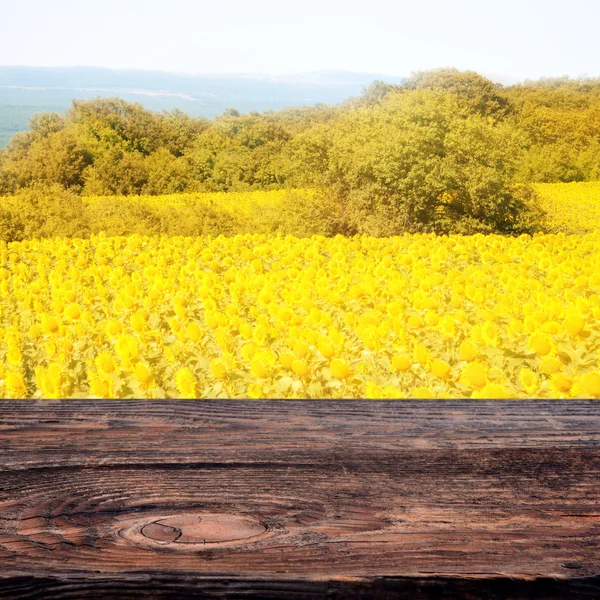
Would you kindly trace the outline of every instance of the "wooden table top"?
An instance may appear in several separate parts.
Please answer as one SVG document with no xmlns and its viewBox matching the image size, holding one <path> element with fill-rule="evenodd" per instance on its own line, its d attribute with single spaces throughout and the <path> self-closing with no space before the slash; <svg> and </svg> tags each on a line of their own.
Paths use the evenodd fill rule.
<svg viewBox="0 0 600 600">
<path fill-rule="evenodd" d="M 0 401 L 0 598 L 130 598 L 142 593 L 148 597 L 289 598 L 600 598 L 600 401 Z"/>
</svg>

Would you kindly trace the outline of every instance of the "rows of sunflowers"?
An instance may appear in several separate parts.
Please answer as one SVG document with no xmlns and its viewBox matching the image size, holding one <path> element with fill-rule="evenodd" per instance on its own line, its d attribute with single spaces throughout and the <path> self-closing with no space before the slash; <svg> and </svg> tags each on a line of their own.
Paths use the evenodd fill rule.
<svg viewBox="0 0 600 600">
<path fill-rule="evenodd" d="M 600 233 L 593 231 L 579 235 L 552 234 L 519 237 L 415 235 L 391 238 L 301 238 L 253 234 L 224 237 L 130 236 L 32 240 L 0 245 L 0 397 L 194 398 L 278 397 L 283 398 L 551 398 L 600 397 Z"/>
</svg>

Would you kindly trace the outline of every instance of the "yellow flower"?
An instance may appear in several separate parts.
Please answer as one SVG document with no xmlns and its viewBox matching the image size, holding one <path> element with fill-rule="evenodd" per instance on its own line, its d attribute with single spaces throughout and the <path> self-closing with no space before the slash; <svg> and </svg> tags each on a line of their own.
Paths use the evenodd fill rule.
<svg viewBox="0 0 600 600">
<path fill-rule="evenodd" d="M 460 345 L 459 352 L 461 359 L 467 362 L 473 362 L 476 358 L 478 353 L 476 347 L 469 341 L 463 341 Z"/>
<path fill-rule="evenodd" d="M 399 316 L 402 310 L 402 306 L 399 302 L 395 301 L 387 304 L 386 311 L 390 316 L 396 317 Z"/>
<path fill-rule="evenodd" d="M 303 358 L 307 356 L 309 349 L 308 345 L 302 340 L 298 340 L 294 345 L 293 347 L 293 351 L 299 358 Z"/>
<path fill-rule="evenodd" d="M 378 399 L 383 397 L 383 391 L 381 387 L 375 383 L 370 381 L 366 383 L 365 392 L 365 397 L 368 399 Z"/>
<path fill-rule="evenodd" d="M 130 323 L 133 330 L 137 333 L 143 332 L 146 326 L 146 319 L 145 314 L 141 311 L 136 311 L 130 318 Z"/>
<path fill-rule="evenodd" d="M 5 386 L 7 390 L 10 397 L 17 398 L 22 398 L 27 396 L 27 387 L 24 380 L 22 375 L 19 373 L 11 371 L 5 374 Z"/>
<path fill-rule="evenodd" d="M 309 368 L 305 362 L 301 360 L 294 360 L 292 363 L 291 368 L 294 373 L 299 376 L 305 376 L 309 372 Z"/>
<path fill-rule="evenodd" d="M 345 362 L 341 360 L 336 358 L 331 361 L 330 365 L 330 369 L 332 376 L 336 378 L 341 380 L 350 377 L 351 373 L 350 369 Z"/>
<path fill-rule="evenodd" d="M 447 379 L 451 373 L 451 369 L 450 365 L 446 362 L 439 360 L 435 360 L 431 366 L 431 372 L 437 377 L 443 380 Z"/>
<path fill-rule="evenodd" d="M 279 360 L 282 365 L 283 366 L 287 369 L 292 369 L 292 365 L 295 360 L 295 356 L 293 354 L 288 352 L 289 353 L 283 353 L 279 356 Z"/>
<path fill-rule="evenodd" d="M 116 337 L 123 332 L 123 328 L 121 323 L 114 319 L 110 319 L 106 325 L 106 332 L 109 337 Z"/>
<path fill-rule="evenodd" d="M 148 366 L 143 363 L 139 362 L 135 366 L 134 371 L 134 375 L 136 378 L 143 386 L 145 388 L 153 387 L 155 383 L 154 377 Z"/>
<path fill-rule="evenodd" d="M 14 366 L 19 366 L 22 360 L 22 356 L 21 352 L 18 347 L 14 346 L 10 346 L 6 355 L 6 359 L 8 363 Z"/>
<path fill-rule="evenodd" d="M 530 369 L 526 368 L 522 368 L 519 374 L 519 379 L 524 390 L 529 394 L 534 394 L 538 390 L 539 386 L 539 380 L 536 374 Z"/>
<path fill-rule="evenodd" d="M 597 372 L 589 372 L 584 375 L 581 379 L 581 384 L 585 394 L 597 399 L 600 398 L 600 374 Z"/>
<path fill-rule="evenodd" d="M 459 295 L 457 294 L 453 294 L 450 300 L 450 303 L 453 308 L 460 308 L 463 306 L 464 302 L 463 298 Z"/>
<path fill-rule="evenodd" d="M 409 370 L 412 366 L 412 362 L 410 358 L 406 355 L 397 355 L 392 357 L 391 364 L 391 369 L 396 372 Z"/>
<path fill-rule="evenodd" d="M 264 397 L 264 395 L 261 386 L 257 384 L 250 384 L 248 387 L 248 397 L 254 399 L 260 399 Z"/>
<path fill-rule="evenodd" d="M 177 389 L 184 398 L 191 399 L 196 398 L 197 394 L 196 387 L 196 378 L 188 367 L 183 367 L 178 370 L 175 377 Z"/>
<path fill-rule="evenodd" d="M 350 312 L 346 312 L 345 314 L 344 312 L 344 322 L 348 328 L 354 328 L 356 324 L 358 319 L 356 314 Z"/>
<path fill-rule="evenodd" d="M 545 356 L 549 354 L 552 349 L 552 345 L 548 337 L 540 333 L 535 333 L 530 337 L 529 342 L 529 347 L 540 356 Z"/>
<path fill-rule="evenodd" d="M 215 341 L 221 350 L 228 351 L 230 344 L 229 336 L 223 327 L 220 326 L 214 330 L 214 337 Z"/>
<path fill-rule="evenodd" d="M 569 392 L 573 384 L 573 380 L 569 377 L 562 373 L 556 373 L 551 376 L 550 381 L 554 390 L 555 390 L 561 393 L 565 393 Z"/>
<path fill-rule="evenodd" d="M 385 386 L 382 391 L 382 398 L 391 399 L 400 399 L 405 397 L 401 390 L 393 386 Z"/>
<path fill-rule="evenodd" d="M 485 309 L 480 312 L 481 317 L 484 321 L 489 322 L 493 322 L 497 320 L 498 316 L 493 310 L 489 309 Z"/>
<path fill-rule="evenodd" d="M 242 357 L 248 362 L 252 360 L 258 351 L 257 347 L 252 341 L 242 346 L 241 353 Z"/>
<path fill-rule="evenodd" d="M 46 314 L 42 315 L 41 324 L 42 331 L 47 334 L 54 334 L 58 332 L 60 327 L 58 320 L 54 317 L 50 315 Z"/>
<path fill-rule="evenodd" d="M 318 347 L 318 348 L 321 353 L 325 358 L 329 359 L 333 357 L 335 353 L 333 346 L 328 342 L 323 340 L 323 341 L 319 342 Z"/>
<path fill-rule="evenodd" d="M 547 375 L 552 375 L 556 373 L 562 369 L 562 365 L 560 361 L 554 357 L 549 356 L 543 358 L 540 362 L 540 371 Z"/>
<path fill-rule="evenodd" d="M 168 321 L 171 331 L 176 334 L 177 333 L 181 331 L 181 324 L 178 318 L 176 317 L 170 317 Z"/>
<path fill-rule="evenodd" d="M 524 325 L 522 321 L 516 319 L 512 319 L 509 323 L 509 327 L 508 331 L 511 336 L 514 337 L 524 332 Z"/>
<path fill-rule="evenodd" d="M 425 387 L 415 387 L 411 393 L 411 397 L 415 399 L 431 399 L 435 398 L 435 397 L 432 391 Z"/>
<path fill-rule="evenodd" d="M 253 375 L 258 378 L 263 379 L 270 377 L 270 371 L 267 366 L 260 359 L 255 357 L 251 362 L 251 370 Z"/>
<path fill-rule="evenodd" d="M 510 398 L 510 393 L 501 385 L 496 383 L 492 383 L 488 382 L 482 389 L 474 392 L 471 397 L 473 398 L 486 399 L 505 399 Z"/>
<path fill-rule="evenodd" d="M 422 327 L 422 322 L 419 316 L 415 315 L 411 315 L 407 320 L 407 324 L 410 328 L 415 329 Z"/>
<path fill-rule="evenodd" d="M 219 321 L 218 316 L 215 311 L 206 310 L 205 313 L 205 323 L 209 328 L 214 329 L 219 325 Z"/>
<path fill-rule="evenodd" d="M 564 326 L 567 333 L 572 336 L 577 336 L 582 332 L 584 328 L 585 322 L 582 316 L 578 314 L 572 314 L 565 318 L 564 322 Z"/>
<path fill-rule="evenodd" d="M 65 315 L 69 320 L 73 321 L 79 319 L 81 312 L 81 308 L 77 303 L 72 303 L 65 309 Z"/>
<path fill-rule="evenodd" d="M 28 333 L 28 337 L 32 339 L 35 339 L 42 335 L 42 330 L 40 326 L 36 324 L 34 324 L 29 328 Z"/>
<path fill-rule="evenodd" d="M 187 318 L 188 312 L 186 308 L 186 307 L 179 304 L 178 304 L 174 306 L 174 311 L 178 318 L 183 319 Z"/>
<path fill-rule="evenodd" d="M 96 357 L 95 362 L 97 369 L 102 372 L 108 374 L 114 373 L 116 369 L 116 365 L 113 356 L 106 352 L 102 352 Z"/>
<path fill-rule="evenodd" d="M 95 397 L 104 398 L 115 398 L 114 385 L 111 379 L 105 376 L 101 376 L 88 371 L 88 381 L 91 395 Z"/>
<path fill-rule="evenodd" d="M 219 359 L 213 359 L 210 364 L 210 369 L 213 375 L 217 379 L 224 379 L 227 375 L 227 368 L 223 361 Z"/>
<path fill-rule="evenodd" d="M 497 347 L 498 343 L 498 332 L 496 327 L 494 323 L 488 320 L 484 325 L 481 332 L 484 343 L 489 346 L 493 347 Z"/>
<path fill-rule="evenodd" d="M 557 322 L 553 321 L 547 321 L 547 322 L 543 324 L 542 329 L 543 331 L 552 335 L 557 335 L 560 331 L 560 326 Z"/>
<path fill-rule="evenodd" d="M 462 369 L 461 378 L 469 388 L 474 389 L 482 389 L 485 385 L 487 381 L 488 370 L 485 365 L 475 362 L 471 362 Z"/>
<path fill-rule="evenodd" d="M 253 332 L 253 328 L 247 323 L 242 323 L 239 327 L 240 333 L 245 340 L 248 340 L 252 338 Z"/>
<path fill-rule="evenodd" d="M 164 348 L 164 355 L 166 360 L 170 363 L 174 363 L 176 359 L 175 353 L 173 348 L 172 346 L 168 346 Z"/>
<path fill-rule="evenodd" d="M 456 327 L 455 320 L 450 316 L 444 316 L 441 321 L 441 330 L 443 335 L 447 338 L 451 338 L 455 337 L 456 333 Z"/>
<path fill-rule="evenodd" d="M 430 354 L 427 348 L 423 344 L 417 343 L 414 348 L 414 355 L 415 361 L 424 367 L 426 367 L 430 360 Z"/>
<path fill-rule="evenodd" d="M 425 321 L 428 326 L 433 327 L 437 326 L 440 320 L 439 315 L 433 311 L 429 310 L 431 311 L 428 311 L 425 317 Z"/>
<path fill-rule="evenodd" d="M 199 326 L 194 322 L 190 322 L 186 328 L 185 333 L 188 339 L 196 343 L 202 336 L 202 331 Z"/>
<path fill-rule="evenodd" d="M 138 356 L 139 349 L 137 340 L 132 336 L 128 334 L 121 334 L 117 339 L 115 346 L 116 351 L 126 367 Z"/>
<path fill-rule="evenodd" d="M 63 302 L 59 301 L 56 301 L 52 303 L 51 307 L 53 311 L 54 312 L 58 314 L 64 313 L 63 312 L 65 307 L 64 306 Z"/>
<path fill-rule="evenodd" d="M 62 388 L 63 380 L 62 368 L 56 363 L 50 363 L 46 369 L 38 365 L 35 370 L 36 376 L 36 383 L 39 390 L 43 393 L 44 397 L 53 399 L 61 397 L 63 392 Z"/>
</svg>

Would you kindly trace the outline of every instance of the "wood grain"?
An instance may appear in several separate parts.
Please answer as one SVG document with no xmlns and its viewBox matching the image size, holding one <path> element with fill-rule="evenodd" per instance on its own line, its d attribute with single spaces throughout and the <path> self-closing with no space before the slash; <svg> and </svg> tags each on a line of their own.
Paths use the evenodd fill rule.
<svg viewBox="0 0 600 600">
<path fill-rule="evenodd" d="M 63 402 L 0 401 L 0 598 L 154 597 L 383 598 L 600 598 L 600 403 L 592 401 L 425 401 L 415 402 L 333 401 L 293 402 L 289 401 Z"/>
</svg>

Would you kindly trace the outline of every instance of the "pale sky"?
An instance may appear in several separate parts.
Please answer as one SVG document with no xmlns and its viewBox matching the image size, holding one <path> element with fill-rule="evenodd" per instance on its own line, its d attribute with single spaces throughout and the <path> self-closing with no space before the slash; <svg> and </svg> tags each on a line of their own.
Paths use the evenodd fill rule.
<svg viewBox="0 0 600 600">
<path fill-rule="evenodd" d="M 61 66 L 92 66 L 146 69 L 191 73 L 250 73 L 281 74 L 333 69 L 403 76 L 420 69 L 451 66 L 487 74 L 520 79 L 548 76 L 600 76 L 600 0 L 416 0 L 410 1 L 352 0 L 0 0 L 2 23 L 0 39 L 0 65 Z"/>
</svg>

